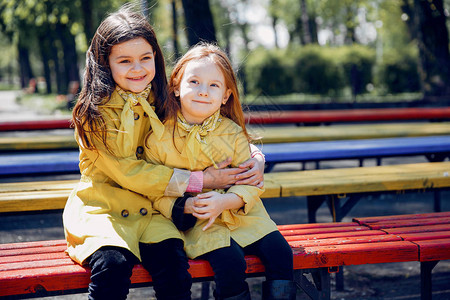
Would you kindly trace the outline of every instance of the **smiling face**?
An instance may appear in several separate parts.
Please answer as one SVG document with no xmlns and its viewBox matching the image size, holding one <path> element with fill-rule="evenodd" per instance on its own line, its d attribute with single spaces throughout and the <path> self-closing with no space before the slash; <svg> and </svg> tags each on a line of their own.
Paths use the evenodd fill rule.
<svg viewBox="0 0 450 300">
<path fill-rule="evenodd" d="M 154 52 L 152 46 L 143 38 L 137 38 L 112 46 L 110 55 L 109 56 L 109 63 L 113 78 L 116 84 L 120 86 L 123 90 L 137 93 L 142 92 L 155 77 L 155 65 Z"/>
<path fill-rule="evenodd" d="M 189 61 L 186 66 L 178 89 L 175 89 L 175 95 L 180 98 L 181 106 L 181 112 L 188 123 L 193 124 L 200 124 L 206 119 L 220 109 L 221 105 L 226 103 L 232 91 L 227 88 L 223 74 L 214 62 L 206 58 Z"/>
</svg>

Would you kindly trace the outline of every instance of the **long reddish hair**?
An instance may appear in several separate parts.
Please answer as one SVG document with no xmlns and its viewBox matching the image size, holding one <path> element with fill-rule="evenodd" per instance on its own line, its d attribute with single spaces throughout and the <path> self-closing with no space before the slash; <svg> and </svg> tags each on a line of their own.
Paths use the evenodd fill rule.
<svg viewBox="0 0 450 300">
<path fill-rule="evenodd" d="M 172 120 L 174 124 L 176 124 L 177 114 L 181 109 L 180 97 L 175 95 L 175 90 L 179 90 L 180 84 L 186 67 L 189 62 L 207 58 L 216 64 L 223 74 L 225 81 L 226 88 L 232 91 L 226 104 L 222 105 L 220 109 L 222 115 L 227 117 L 239 125 L 242 129 L 248 140 L 252 141 L 246 129 L 244 115 L 240 101 L 237 80 L 230 61 L 227 55 L 216 45 L 205 43 L 200 43 L 191 48 L 185 55 L 178 60 L 172 72 L 169 82 L 168 95 L 168 99 L 165 104 L 165 120 Z"/>
</svg>

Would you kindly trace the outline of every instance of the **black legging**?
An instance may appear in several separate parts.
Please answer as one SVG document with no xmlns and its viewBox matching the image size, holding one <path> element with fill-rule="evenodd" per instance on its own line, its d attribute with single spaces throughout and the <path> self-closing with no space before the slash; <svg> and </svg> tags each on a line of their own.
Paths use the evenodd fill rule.
<svg viewBox="0 0 450 300">
<path fill-rule="evenodd" d="M 152 277 L 154 288 L 158 300 L 174 299 L 185 300 L 191 299 L 191 294 L 190 290 L 192 283 L 192 278 L 188 271 L 189 266 L 187 257 L 183 249 L 183 242 L 178 239 L 169 239 L 162 242 L 153 244 L 140 244 L 141 257 L 143 266 L 147 269 Z M 99 249 L 90 257 L 89 262 L 92 271 L 91 280 L 88 290 L 89 294 L 88 299 L 95 300 L 126 299 L 129 289 L 131 283 L 130 279 L 133 267 L 138 261 L 136 257 L 128 250 L 123 248 L 108 246 Z"/>
<path fill-rule="evenodd" d="M 218 298 L 226 298 L 238 295 L 249 288 L 245 280 L 246 263 L 243 255 L 257 255 L 261 260 L 265 268 L 266 280 L 293 280 L 293 255 L 291 247 L 278 230 L 269 234 L 252 244 L 244 248 L 240 247 L 232 238 L 230 247 L 220 248 L 203 255 L 200 257 L 209 261 L 215 273 L 214 280 L 215 278 L 216 288 L 215 292 Z"/>
</svg>

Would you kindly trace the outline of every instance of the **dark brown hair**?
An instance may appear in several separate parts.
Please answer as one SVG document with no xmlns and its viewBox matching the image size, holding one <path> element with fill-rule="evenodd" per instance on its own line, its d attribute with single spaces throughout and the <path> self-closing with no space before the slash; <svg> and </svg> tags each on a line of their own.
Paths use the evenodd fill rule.
<svg viewBox="0 0 450 300">
<path fill-rule="evenodd" d="M 237 80 L 230 61 L 227 55 L 216 45 L 205 43 L 200 43 L 191 48 L 176 64 L 173 70 L 169 81 L 168 100 L 165 104 L 165 116 L 166 120 L 171 120 L 176 123 L 177 114 L 181 109 L 180 99 L 175 94 L 175 90 L 179 90 L 179 88 L 186 66 L 189 62 L 207 58 L 216 64 L 223 74 L 225 81 L 226 88 L 231 90 L 231 93 L 226 104 L 221 106 L 221 114 L 229 118 L 242 127 L 244 133 L 249 141 L 251 140 L 245 126 L 245 120 L 239 97 L 239 93 L 238 89 Z"/>
<path fill-rule="evenodd" d="M 109 15 L 99 26 L 92 40 L 89 48 L 86 54 L 86 64 L 83 81 L 83 86 L 72 114 L 72 123 L 76 129 L 85 147 L 89 149 L 95 149 L 95 146 L 88 141 L 96 135 L 101 139 L 106 147 L 106 127 L 98 106 L 108 102 L 116 84 L 113 79 L 111 70 L 109 64 L 109 56 L 114 45 L 138 38 L 144 38 L 151 46 L 155 54 L 155 64 L 156 74 L 152 82 L 152 87 L 155 97 L 155 104 L 157 116 L 163 116 L 163 107 L 167 97 L 167 80 L 165 70 L 165 65 L 163 55 L 158 43 L 155 32 L 144 16 L 139 13 L 133 11 L 131 6 L 128 5 L 123 7 L 116 12 Z"/>
</svg>

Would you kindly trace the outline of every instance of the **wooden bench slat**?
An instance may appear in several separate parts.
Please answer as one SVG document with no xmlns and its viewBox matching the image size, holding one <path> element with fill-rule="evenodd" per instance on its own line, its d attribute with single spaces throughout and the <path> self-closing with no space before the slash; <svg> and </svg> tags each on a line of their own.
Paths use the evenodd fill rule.
<svg viewBox="0 0 450 300">
<path fill-rule="evenodd" d="M 335 140 L 368 139 L 396 137 L 430 136 L 435 135 L 450 135 L 450 122 L 428 123 L 411 123 L 382 123 L 374 124 L 342 125 L 343 124 L 324 126 L 291 127 L 283 126 L 248 126 L 249 132 L 261 137 L 262 144 L 278 143 L 299 142 L 326 141 Z"/>
<path fill-rule="evenodd" d="M 21 270 L 25 270 L 37 268 L 61 267 L 68 265 L 73 265 L 74 263 L 69 257 L 63 258 L 44 259 L 46 258 L 41 256 L 36 258 L 34 261 L 30 261 L 10 262 L 6 264 L 0 264 L 0 272 L 8 271 Z"/>
<path fill-rule="evenodd" d="M 269 173 L 265 175 L 265 191 L 261 198 L 270 198 L 296 196 L 331 195 L 342 194 L 393 191 L 401 191 L 414 189 L 419 190 L 450 187 L 450 162 L 441 162 L 437 163 L 425 163 L 355 168 L 347 168 Z M 0 183 L 0 212 L 11 212 L 34 211 L 54 209 L 63 209 L 66 201 L 73 187 L 77 184 L 77 180 L 68 180 L 67 183 L 59 182 L 38 182 L 34 188 L 34 182 L 16 184 Z M 23 187 L 23 191 L 19 191 Z"/>
<path fill-rule="evenodd" d="M 391 121 L 407 120 L 434 119 L 446 119 L 450 118 L 450 107 L 441 107 L 437 108 L 424 107 L 420 108 L 390 108 L 356 109 L 323 110 L 315 111 L 306 110 L 302 111 L 258 111 L 246 113 L 246 121 L 252 124 L 274 124 L 297 123 L 323 123 L 346 122 Z"/>
<path fill-rule="evenodd" d="M 0 268 L 6 268 L 3 266 L 10 263 L 27 262 L 28 262 L 36 260 L 41 260 L 62 259 L 70 259 L 63 249 L 62 251 L 54 252 L 49 251 L 49 252 L 26 254 L 19 255 L 5 256 L 0 257 Z"/>
<path fill-rule="evenodd" d="M 271 173 L 265 174 L 265 183 L 276 182 L 281 183 L 281 197 L 355 193 L 386 191 L 399 191 L 413 189 L 424 189 L 450 187 L 450 162 L 443 162 L 441 163 L 423 163 L 403 165 L 396 165 L 354 168 L 302 171 L 295 172 Z"/>
<path fill-rule="evenodd" d="M 349 226 L 347 227 L 337 227 L 332 229 L 328 228 L 309 229 L 291 230 L 286 231 L 282 231 L 280 232 L 284 235 L 282 236 L 303 235 L 314 235 L 324 233 L 328 233 L 332 232 L 334 233 L 339 232 L 360 231 L 366 231 L 371 230 L 367 227 L 363 226 Z"/>
<path fill-rule="evenodd" d="M 19 192 L 38 191 L 43 191 L 66 190 L 71 190 L 78 184 L 79 180 L 55 180 L 53 181 L 32 181 L 18 182 L 0 183 L 0 196 L 2 192 L 3 193 Z"/>
<path fill-rule="evenodd" d="M 373 243 L 378 242 L 399 241 L 403 240 L 399 236 L 395 235 L 389 235 L 386 234 L 382 235 L 369 235 L 349 237 L 341 237 L 324 239 L 316 240 L 318 239 L 302 240 L 292 241 L 288 243 L 293 247 L 311 247 L 320 246 L 343 245 L 354 244 Z"/>
<path fill-rule="evenodd" d="M 379 222 L 367 224 L 370 228 L 375 229 L 380 229 L 395 228 L 402 227 L 423 226 L 432 225 L 445 224 L 449 224 L 450 222 L 450 217 L 438 217 L 434 218 L 430 217 L 431 218 L 425 218 L 414 220 L 414 222 L 411 222 L 411 220 L 395 220 L 383 222 Z"/>
<path fill-rule="evenodd" d="M 322 161 L 331 160 L 354 159 L 381 158 L 399 156 L 424 155 L 444 155 L 444 158 L 450 151 L 450 136 L 427 136 L 423 137 L 413 137 L 370 139 L 358 140 L 344 140 L 330 141 L 308 142 L 301 142 L 277 144 L 265 144 L 259 146 L 265 155 L 266 162 L 270 165 L 279 163 L 294 162 Z"/>
<path fill-rule="evenodd" d="M 387 242 L 360 244 L 323 246 L 299 248 L 294 248 L 294 269 L 340 266 L 349 265 L 369 264 L 393 262 L 418 261 L 418 247 L 411 242 L 403 241 L 396 241 L 394 242 Z"/>
<path fill-rule="evenodd" d="M 89 277 L 90 271 L 78 265 L 74 264 L 61 267 L 54 267 L 35 269 L 21 270 L 20 272 L 14 271 L 6 271 L 0 273 L 0 296 L 9 295 L 16 295 L 40 292 L 43 289 L 50 291 L 71 290 L 84 288 L 88 285 L 90 280 Z"/>
<path fill-rule="evenodd" d="M 358 236 L 379 235 L 386 235 L 386 232 L 378 230 L 361 230 L 363 231 L 341 232 L 335 232 L 329 233 L 315 234 L 297 235 L 285 236 L 285 238 L 288 242 L 293 241 L 308 240 L 312 240 L 325 239 L 341 237 L 354 237 Z"/>
<path fill-rule="evenodd" d="M 298 123 L 315 123 L 356 122 L 385 121 L 418 120 L 444 120 L 450 118 L 450 107 L 422 107 L 418 108 L 412 107 L 401 107 L 397 108 L 376 108 L 354 109 L 319 110 L 285 111 L 260 111 L 246 112 L 245 115 L 246 122 L 250 124 L 275 124 Z M 26 120 L 0 122 L 0 131 L 64 129 L 70 128 L 70 118 L 66 117 L 49 120 Z"/>
<path fill-rule="evenodd" d="M 260 145 L 265 155 L 265 159 L 269 170 L 277 163 L 314 161 L 352 159 L 381 158 L 385 157 L 419 155 L 442 155 L 444 159 L 450 152 L 450 136 L 432 136 L 354 140 L 323 141 L 317 142 L 304 142 Z M 12 175 L 44 173 L 79 173 L 79 150 L 62 150 L 60 151 L 44 152 L 36 151 L 29 153 L 20 152 L 0 154 L 0 175 Z"/>
<path fill-rule="evenodd" d="M 359 226 L 361 225 L 355 222 L 341 222 L 335 223 L 337 222 L 333 223 L 314 223 L 298 224 L 278 225 L 277 227 L 280 231 L 291 230 L 309 229 L 328 228 L 344 227 L 353 226 Z"/>
<path fill-rule="evenodd" d="M 58 252 L 63 252 L 67 249 L 67 245 L 57 245 L 59 246 L 47 247 L 27 248 L 16 249 L 6 250 L 2 250 L 0 253 L 0 258 L 4 257 L 20 255 L 35 254 L 45 253 Z"/>
<path fill-rule="evenodd" d="M 55 267 L 50 267 L 27 269 L 21 270 L 18 273 L 16 270 L 0 272 L 0 296 L 33 293 L 42 289 L 49 291 L 84 289 L 88 286 L 89 282 L 90 271 L 74 263 L 73 264 Z M 193 278 L 213 277 L 213 272 L 209 264 L 203 260 L 190 261 L 190 267 L 189 271 Z M 151 277 L 145 269 L 140 265 L 136 265 L 133 270 L 133 274 L 131 280 L 133 284 L 151 282 Z M 246 256 L 247 268 L 247 273 L 259 273 L 265 271 L 258 257 L 253 256 Z"/>
<path fill-rule="evenodd" d="M 414 123 L 411 122 L 407 123 L 391 123 L 350 125 L 314 126 L 303 127 L 289 126 L 248 126 L 248 131 L 256 136 L 260 136 L 262 144 L 277 143 L 341 140 L 382 138 L 444 135 L 450 135 L 450 122 L 428 123 L 420 122 Z M 61 135 L 53 135 L 13 136 L 0 137 L 0 151 L 46 150 L 59 149 L 79 149 L 74 137 L 73 130 L 67 130 L 67 134 Z"/>
<path fill-rule="evenodd" d="M 445 238 L 450 238 L 450 228 L 449 226 L 448 230 L 438 231 L 429 232 L 413 233 L 407 233 L 397 234 L 404 240 L 412 241 L 427 240 L 431 240 Z"/>
<path fill-rule="evenodd" d="M 441 224 L 437 225 L 425 225 L 427 226 L 404 227 L 392 228 L 384 229 L 382 230 L 390 234 L 398 234 L 398 235 L 410 233 L 423 233 L 428 232 L 445 231 L 449 229 L 449 224 Z"/>
<path fill-rule="evenodd" d="M 383 216 L 373 217 L 353 218 L 353 221 L 358 223 L 362 225 L 364 224 L 368 224 L 372 223 L 399 220 L 409 220 L 413 219 L 415 220 L 425 218 L 436 217 L 434 218 L 441 217 L 450 217 L 450 212 L 445 211 L 447 212 L 439 212 L 427 213 L 417 214 L 397 215 L 393 215 Z"/>
<path fill-rule="evenodd" d="M 42 248 L 46 247 L 51 248 L 49 247 L 65 245 L 68 243 L 64 240 L 49 240 L 47 241 L 42 241 L 24 242 L 10 243 L 4 244 L 0 244 L 0 251 L 5 250 L 19 249 L 30 248 Z"/>
<path fill-rule="evenodd" d="M 450 238 L 443 239 L 432 240 L 414 241 L 420 248 L 420 262 L 429 261 L 443 260 L 450 259 Z"/>
</svg>

